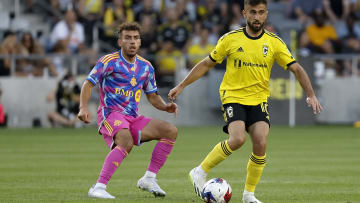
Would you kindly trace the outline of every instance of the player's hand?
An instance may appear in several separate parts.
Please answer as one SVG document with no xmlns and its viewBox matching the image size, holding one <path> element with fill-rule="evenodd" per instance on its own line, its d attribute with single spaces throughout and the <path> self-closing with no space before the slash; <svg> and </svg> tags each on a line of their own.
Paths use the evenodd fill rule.
<svg viewBox="0 0 360 203">
<path fill-rule="evenodd" d="M 310 96 L 312 97 L 307 97 L 306 100 L 307 105 L 312 108 L 314 114 L 319 114 L 323 109 L 323 108 L 317 99 L 316 96 Z"/>
<path fill-rule="evenodd" d="M 170 90 L 168 94 L 168 99 L 172 102 L 174 102 L 177 96 L 182 92 L 183 88 L 181 85 L 177 85 L 177 86 Z"/>
<path fill-rule="evenodd" d="M 170 113 L 174 113 L 176 118 L 177 115 L 178 113 L 178 107 L 176 103 L 172 102 L 170 104 L 169 102 L 166 106 L 166 112 Z"/>
<path fill-rule="evenodd" d="M 85 123 L 90 123 L 91 121 L 90 116 L 90 112 L 89 114 L 88 109 L 82 108 L 81 108 L 77 116 L 79 119 Z"/>
</svg>

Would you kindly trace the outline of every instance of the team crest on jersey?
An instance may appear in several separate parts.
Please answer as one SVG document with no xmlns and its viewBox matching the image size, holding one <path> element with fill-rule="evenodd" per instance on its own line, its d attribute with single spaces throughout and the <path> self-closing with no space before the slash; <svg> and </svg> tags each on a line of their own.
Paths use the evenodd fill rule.
<svg viewBox="0 0 360 203">
<path fill-rule="evenodd" d="M 264 44 L 263 47 L 263 56 L 266 57 L 268 53 L 268 50 L 269 48 L 267 44 Z"/>
<path fill-rule="evenodd" d="M 134 86 L 137 84 L 135 76 L 134 78 L 133 76 L 130 82 L 131 85 Z"/>
<path fill-rule="evenodd" d="M 226 112 L 227 110 L 227 114 L 229 118 L 233 117 L 233 108 L 234 107 L 230 106 L 228 108 L 227 106 Z"/>
<path fill-rule="evenodd" d="M 120 126 L 122 123 L 123 122 L 119 120 L 115 120 L 114 122 L 114 126 Z"/>
</svg>

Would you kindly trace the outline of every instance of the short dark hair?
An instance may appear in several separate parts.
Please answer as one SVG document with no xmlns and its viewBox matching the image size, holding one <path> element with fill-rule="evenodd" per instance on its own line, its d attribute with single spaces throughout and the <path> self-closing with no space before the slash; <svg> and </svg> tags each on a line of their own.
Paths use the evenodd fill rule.
<svg viewBox="0 0 360 203">
<path fill-rule="evenodd" d="M 122 31 L 126 30 L 129 31 L 138 31 L 140 33 L 141 28 L 139 24 L 135 22 L 127 22 L 120 24 L 117 30 L 118 37 L 120 37 L 122 33 Z"/>
<path fill-rule="evenodd" d="M 244 5 L 248 5 L 255 6 L 260 4 L 264 4 L 267 5 L 267 0 L 245 0 L 244 3 Z"/>
</svg>

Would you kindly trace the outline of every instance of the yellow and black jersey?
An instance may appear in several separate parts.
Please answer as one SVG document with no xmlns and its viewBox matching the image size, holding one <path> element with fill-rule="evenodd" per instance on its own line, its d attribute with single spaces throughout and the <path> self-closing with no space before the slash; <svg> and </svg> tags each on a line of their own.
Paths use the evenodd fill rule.
<svg viewBox="0 0 360 203">
<path fill-rule="evenodd" d="M 276 35 L 265 30 L 257 37 L 252 37 L 247 33 L 245 28 L 241 28 L 227 33 L 220 38 L 215 48 L 209 55 L 210 59 L 221 64 L 225 57 L 227 57 L 226 71 L 219 89 L 220 93 L 220 97 L 223 104 L 232 103 L 239 103 L 245 105 L 257 105 L 263 102 L 266 102 L 270 94 L 268 86 L 272 67 L 275 61 L 286 70 L 288 66 L 296 62 L 283 41 Z"/>
</svg>

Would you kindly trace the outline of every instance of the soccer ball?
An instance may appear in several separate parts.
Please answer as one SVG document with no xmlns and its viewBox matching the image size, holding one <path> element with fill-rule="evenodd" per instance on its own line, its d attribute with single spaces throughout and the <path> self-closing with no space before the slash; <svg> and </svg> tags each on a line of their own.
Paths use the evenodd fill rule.
<svg viewBox="0 0 360 203">
<path fill-rule="evenodd" d="M 202 191 L 202 197 L 206 203 L 228 203 L 230 200 L 232 195 L 232 191 L 231 187 L 227 182 L 227 181 L 221 178 L 214 178 L 205 183 L 205 184 Z"/>
</svg>

